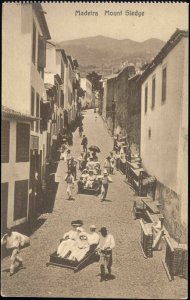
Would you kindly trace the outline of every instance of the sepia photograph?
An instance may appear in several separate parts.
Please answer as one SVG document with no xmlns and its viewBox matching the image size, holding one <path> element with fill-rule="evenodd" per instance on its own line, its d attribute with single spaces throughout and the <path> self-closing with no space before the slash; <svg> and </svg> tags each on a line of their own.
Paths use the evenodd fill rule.
<svg viewBox="0 0 190 300">
<path fill-rule="evenodd" d="M 126 299 L 188 299 L 188 98 L 189 4 L 185 2 L 124 2 L 42 1 L 10 2 L 5 0 L 2 4 L 2 50 L 1 157 L 1 297 L 12 297 Z"/>
</svg>

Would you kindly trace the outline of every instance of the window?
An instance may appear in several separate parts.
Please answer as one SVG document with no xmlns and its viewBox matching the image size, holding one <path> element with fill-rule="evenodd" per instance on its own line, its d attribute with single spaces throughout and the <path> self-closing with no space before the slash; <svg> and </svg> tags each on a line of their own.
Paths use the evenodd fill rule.
<svg viewBox="0 0 190 300">
<path fill-rule="evenodd" d="M 11 122 L 3 120 L 5 121 L 2 121 L 1 138 L 1 162 L 4 163 L 8 163 L 9 161 L 9 152 L 10 136 L 10 123 Z"/>
<path fill-rule="evenodd" d="M 43 69 L 45 68 L 46 64 L 46 42 L 44 38 L 39 33 L 38 36 L 38 72 L 40 72 L 41 70 L 42 74 L 40 75 L 43 75 Z"/>
<path fill-rule="evenodd" d="M 16 162 L 28 162 L 29 160 L 29 152 L 30 134 L 30 125 L 28 124 L 21 123 L 17 123 L 16 132 Z"/>
<path fill-rule="evenodd" d="M 150 108 L 154 109 L 155 105 L 155 98 L 156 84 L 156 79 L 157 78 L 153 77 L 152 82 L 152 107 Z"/>
<path fill-rule="evenodd" d="M 35 65 L 36 53 L 36 27 L 34 21 L 33 23 L 33 34 L 32 49 L 32 61 Z"/>
<path fill-rule="evenodd" d="M 19 181 L 15 181 L 14 201 L 14 220 L 17 220 L 22 218 L 27 217 L 27 212 L 28 194 L 28 180 L 23 180 Z"/>
<path fill-rule="evenodd" d="M 31 89 L 31 115 L 34 116 L 35 116 L 35 91 L 33 87 Z M 34 122 L 32 122 L 31 125 L 31 130 L 34 130 Z"/>
<path fill-rule="evenodd" d="M 40 107 L 40 97 L 38 93 L 37 92 L 36 103 L 36 117 L 39 117 Z M 40 131 L 39 130 L 39 121 L 36 121 L 36 132 Z"/>
<path fill-rule="evenodd" d="M 147 113 L 148 99 L 148 86 L 146 86 L 145 89 L 145 115 Z"/>
<path fill-rule="evenodd" d="M 64 65 L 62 61 L 61 62 L 61 78 L 64 82 Z"/>
<path fill-rule="evenodd" d="M 3 234 L 7 228 L 7 216 L 8 200 L 8 182 L 4 183 L 2 183 L 1 186 L 1 228 Z"/>
<path fill-rule="evenodd" d="M 61 92 L 61 106 L 64 107 L 64 94 L 62 89 Z"/>
<path fill-rule="evenodd" d="M 148 133 L 148 137 L 150 141 L 151 138 L 151 128 L 149 128 Z"/>
<path fill-rule="evenodd" d="M 162 102 L 163 104 L 166 100 L 166 85 L 167 81 L 166 83 L 167 79 L 167 70 L 165 66 L 162 71 Z"/>
</svg>

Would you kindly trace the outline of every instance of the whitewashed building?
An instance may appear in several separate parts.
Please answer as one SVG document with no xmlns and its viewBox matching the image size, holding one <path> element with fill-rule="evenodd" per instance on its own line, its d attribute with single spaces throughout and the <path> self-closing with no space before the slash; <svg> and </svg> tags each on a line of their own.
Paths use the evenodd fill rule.
<svg viewBox="0 0 190 300">
<path fill-rule="evenodd" d="M 85 96 L 83 100 L 82 101 L 82 107 L 84 107 L 88 106 L 88 108 L 91 108 L 92 106 L 92 101 L 93 97 L 92 92 L 92 83 L 85 77 L 81 77 L 80 81 L 81 87 L 85 92 Z"/>
<path fill-rule="evenodd" d="M 4 156 L 2 163 L 2 191 L 3 227 L 18 225 L 34 218 L 37 214 L 39 206 L 38 199 L 39 201 L 38 193 L 42 178 L 42 173 L 44 152 L 43 139 L 40 139 L 40 103 L 43 99 L 44 87 L 44 75 L 46 44 L 46 40 L 50 39 L 50 35 L 41 4 L 22 4 L 6 3 L 3 5 L 2 38 L 2 71 L 3 75 L 2 88 L 3 120 L 3 138 L 2 149 Z"/>
<path fill-rule="evenodd" d="M 188 32 L 177 29 L 165 45 L 143 73 L 141 78 L 141 156 L 144 168 L 150 174 L 157 178 L 156 198 L 161 204 L 161 208 L 165 218 L 165 224 L 171 234 L 176 238 L 182 242 L 187 239 L 187 224 L 188 202 Z"/>
</svg>

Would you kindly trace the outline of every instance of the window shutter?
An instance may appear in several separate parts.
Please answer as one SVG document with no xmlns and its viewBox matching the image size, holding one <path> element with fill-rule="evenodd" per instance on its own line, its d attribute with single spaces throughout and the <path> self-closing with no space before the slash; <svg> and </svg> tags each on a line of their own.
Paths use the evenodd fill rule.
<svg viewBox="0 0 190 300">
<path fill-rule="evenodd" d="M 9 161 L 9 152 L 10 136 L 10 122 L 8 121 L 2 121 L 1 138 L 1 162 L 4 163 L 8 163 Z"/>
<path fill-rule="evenodd" d="M 27 211 L 28 193 L 28 180 L 22 180 L 20 181 L 15 181 L 15 185 L 14 200 L 14 220 L 17 220 L 23 218 L 27 216 Z"/>
<path fill-rule="evenodd" d="M 61 91 L 61 106 L 64 107 L 64 94 L 62 90 Z"/>
<path fill-rule="evenodd" d="M 39 35 L 38 42 L 38 68 L 42 68 L 42 69 L 46 67 L 46 42 L 44 38 L 42 38 L 44 37 Z"/>
<path fill-rule="evenodd" d="M 4 233 L 7 228 L 7 218 L 8 202 L 8 186 L 9 186 L 8 182 L 4 183 L 1 183 L 1 225 L 2 233 Z"/>
<path fill-rule="evenodd" d="M 30 125 L 28 124 L 21 123 L 17 123 L 16 134 L 16 162 L 28 162 L 29 160 L 29 152 L 30 134 Z"/>
<path fill-rule="evenodd" d="M 32 61 L 35 65 L 36 53 L 36 27 L 34 22 L 33 24 L 33 33 L 32 48 Z"/>
</svg>

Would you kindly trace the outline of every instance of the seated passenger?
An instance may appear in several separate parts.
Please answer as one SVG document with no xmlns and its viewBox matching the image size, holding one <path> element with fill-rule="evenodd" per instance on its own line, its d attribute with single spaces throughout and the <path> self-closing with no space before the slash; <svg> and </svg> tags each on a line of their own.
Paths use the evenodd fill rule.
<svg viewBox="0 0 190 300">
<path fill-rule="evenodd" d="M 99 236 L 96 232 L 96 227 L 95 225 L 91 225 L 90 228 L 90 233 L 87 235 L 89 244 L 90 246 L 94 245 L 94 246 L 99 244 L 100 237 Z"/>
<path fill-rule="evenodd" d="M 100 169 L 97 167 L 95 167 L 94 172 L 95 175 L 99 175 L 100 173 Z"/>
<path fill-rule="evenodd" d="M 78 224 L 71 222 L 73 229 L 68 232 L 64 234 L 63 239 L 59 246 L 58 247 L 57 252 L 58 256 L 62 257 L 63 258 L 67 256 L 70 250 L 74 244 L 75 242 L 78 238 L 80 231 L 78 229 Z"/>
<path fill-rule="evenodd" d="M 83 182 L 86 183 L 88 177 L 88 173 L 87 169 L 84 169 L 82 173 L 81 178 L 83 178 Z"/>
<path fill-rule="evenodd" d="M 97 161 L 95 164 L 95 168 L 96 167 L 100 169 L 100 162 Z"/>
<path fill-rule="evenodd" d="M 88 176 L 87 175 L 87 180 L 85 185 L 86 189 L 88 187 L 92 188 L 92 186 L 96 178 L 96 176 L 94 174 L 93 170 L 90 170 Z"/>
<path fill-rule="evenodd" d="M 100 164 L 101 163 L 97 162 L 96 161 L 94 170 L 96 175 L 100 175 L 101 173 Z"/>
<path fill-rule="evenodd" d="M 67 259 L 75 261 L 81 261 L 89 250 L 90 248 L 90 246 L 88 242 L 87 235 L 84 231 L 79 234 L 79 238 L 76 242 L 72 248 L 71 253 L 67 258 Z"/>
<path fill-rule="evenodd" d="M 93 170 L 95 166 L 95 163 L 91 157 L 89 162 L 88 160 L 86 167 L 89 169 L 87 170 Z"/>
</svg>

